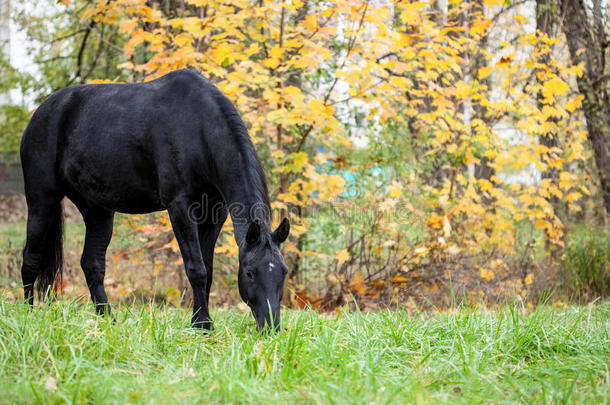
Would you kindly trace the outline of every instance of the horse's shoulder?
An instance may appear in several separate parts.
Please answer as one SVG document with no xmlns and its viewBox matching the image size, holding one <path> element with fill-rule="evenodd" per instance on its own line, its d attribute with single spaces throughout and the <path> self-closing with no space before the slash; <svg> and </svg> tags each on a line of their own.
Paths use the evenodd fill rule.
<svg viewBox="0 0 610 405">
<path fill-rule="evenodd" d="M 77 94 L 82 85 L 77 85 L 64 88 L 58 90 L 49 95 L 36 109 L 32 117 L 34 121 L 41 119 L 46 119 L 51 114 L 55 114 L 60 111 L 64 110 L 65 106 L 71 103 L 74 98 L 75 94 Z"/>
</svg>

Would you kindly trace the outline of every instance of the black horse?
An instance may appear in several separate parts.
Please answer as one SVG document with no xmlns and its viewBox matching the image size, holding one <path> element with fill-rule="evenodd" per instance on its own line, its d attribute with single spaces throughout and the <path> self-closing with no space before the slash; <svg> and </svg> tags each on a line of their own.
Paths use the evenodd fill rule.
<svg viewBox="0 0 610 405">
<path fill-rule="evenodd" d="M 66 196 L 75 203 L 84 218 L 86 233 L 81 263 L 96 311 L 101 315 L 110 311 L 103 283 L 105 272 L 105 254 L 112 235 L 114 212 L 145 213 L 167 209 L 194 295 L 193 326 L 209 329 L 212 322 L 207 308 L 212 279 L 214 246 L 227 215 L 231 215 L 239 251 L 238 285 L 241 297 L 250 307 L 260 329 L 266 325 L 278 329 L 280 321 L 279 310 L 287 269 L 278 246 L 288 237 L 290 225 L 286 218 L 273 233 L 270 228 L 270 207 L 265 174 L 243 122 L 231 102 L 212 84 L 195 71 L 179 70 L 148 83 L 79 85 L 60 90 L 52 95 L 36 110 L 23 135 L 21 153 L 28 210 L 27 239 L 23 254 L 22 276 L 26 303 L 32 304 L 35 280 L 40 294 L 45 293 L 62 269 L 62 199 Z"/>
</svg>

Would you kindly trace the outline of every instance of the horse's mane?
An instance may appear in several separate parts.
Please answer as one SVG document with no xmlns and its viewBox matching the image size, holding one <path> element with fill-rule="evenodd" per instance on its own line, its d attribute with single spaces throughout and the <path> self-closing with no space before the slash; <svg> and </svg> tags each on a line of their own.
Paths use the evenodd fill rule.
<svg viewBox="0 0 610 405">
<path fill-rule="evenodd" d="M 247 166 L 247 181 L 250 181 L 259 197 L 266 207 L 270 209 L 270 203 L 267 184 L 266 177 L 262 164 L 257 154 L 244 123 L 235 107 L 228 98 L 221 93 L 216 87 L 214 91 L 215 98 L 226 120 L 233 137 L 241 155 L 245 161 Z"/>
</svg>

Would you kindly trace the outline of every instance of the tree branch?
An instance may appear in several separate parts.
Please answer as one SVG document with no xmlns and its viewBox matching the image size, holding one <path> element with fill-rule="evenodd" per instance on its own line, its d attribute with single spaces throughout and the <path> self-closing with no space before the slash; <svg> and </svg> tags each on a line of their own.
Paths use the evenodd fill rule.
<svg viewBox="0 0 610 405">
<path fill-rule="evenodd" d="M 344 59 L 341 65 L 338 70 L 343 69 L 346 64 L 350 54 L 352 51 L 357 39 L 358 35 L 357 34 L 349 41 L 347 51 Z M 297 145 L 296 149 L 294 151 L 295 153 L 300 151 L 304 144 L 306 139 L 311 132 L 313 128 L 313 124 L 310 124 L 303 134 Z M 336 76 L 327 93 L 322 104 L 326 107 L 331 94 L 340 77 Z M 357 30 L 357 33 L 359 33 L 362 27 L 368 8 L 369 4 L 369 0 L 366 0 L 364 7 L 359 23 Z"/>
</svg>

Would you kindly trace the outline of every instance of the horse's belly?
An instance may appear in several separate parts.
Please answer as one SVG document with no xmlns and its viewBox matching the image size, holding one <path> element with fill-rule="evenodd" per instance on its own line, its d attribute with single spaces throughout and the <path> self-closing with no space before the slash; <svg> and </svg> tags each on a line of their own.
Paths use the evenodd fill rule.
<svg viewBox="0 0 610 405">
<path fill-rule="evenodd" d="M 114 158 L 102 159 L 97 156 L 81 162 L 74 161 L 70 162 L 65 166 L 64 175 L 66 180 L 75 193 L 91 204 L 103 207 L 112 211 L 128 213 L 147 213 L 164 209 L 160 199 L 158 188 L 158 182 L 155 168 L 151 165 L 134 164 L 133 161 Z"/>
</svg>

